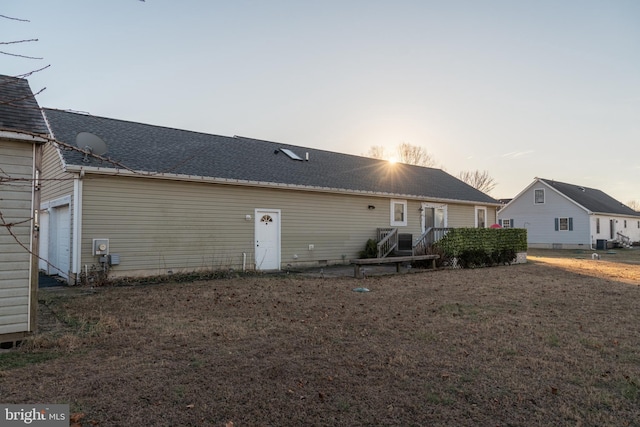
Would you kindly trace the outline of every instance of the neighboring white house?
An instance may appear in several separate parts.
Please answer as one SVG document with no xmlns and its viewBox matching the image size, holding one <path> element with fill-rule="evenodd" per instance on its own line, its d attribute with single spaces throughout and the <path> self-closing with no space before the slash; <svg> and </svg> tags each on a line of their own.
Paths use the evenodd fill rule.
<svg viewBox="0 0 640 427">
<path fill-rule="evenodd" d="M 19 341 L 25 336 L 35 331 L 36 325 L 38 279 L 37 260 L 37 225 L 34 221 L 34 209 L 39 202 L 39 192 L 37 183 L 43 145 L 46 141 L 47 127 L 27 80 L 6 76 L 0 76 L 0 343 Z"/>
<path fill-rule="evenodd" d="M 640 241 L 640 212 L 637 212 L 598 189 L 546 179 L 537 178 L 498 212 L 498 222 L 504 227 L 527 228 L 528 246 L 532 248 L 581 248 L 605 249 L 610 241 L 625 244 Z"/>
</svg>

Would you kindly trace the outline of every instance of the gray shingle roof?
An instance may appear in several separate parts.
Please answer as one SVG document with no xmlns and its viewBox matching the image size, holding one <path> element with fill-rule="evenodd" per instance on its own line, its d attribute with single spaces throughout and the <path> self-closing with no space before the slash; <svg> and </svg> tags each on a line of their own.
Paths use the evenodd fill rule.
<svg viewBox="0 0 640 427">
<path fill-rule="evenodd" d="M 539 179 L 582 206 L 595 213 L 604 213 L 636 216 L 640 216 L 640 213 L 635 211 L 612 197 L 608 195 L 600 190 L 567 183 L 559 182 L 552 180 L 539 178 Z"/>
<path fill-rule="evenodd" d="M 441 170 L 402 164 L 391 165 L 387 162 L 369 158 L 242 137 L 230 137 L 213 135 L 50 109 L 46 109 L 45 113 L 54 137 L 60 141 L 74 145 L 76 136 L 79 132 L 91 132 L 104 140 L 108 148 L 105 156 L 134 170 L 267 183 L 327 188 L 350 191 L 369 192 L 474 202 L 484 204 L 499 204 L 496 200 Z M 65 160 L 69 165 L 111 167 L 109 163 L 94 159 L 84 164 L 82 153 L 62 150 Z M 288 148 L 302 158 L 309 156 L 309 161 L 293 160 L 279 149 Z"/>
<path fill-rule="evenodd" d="M 3 75 L 0 75 L 0 129 L 12 131 L 24 131 L 40 135 L 45 135 L 49 133 L 40 109 L 27 80 Z"/>
</svg>

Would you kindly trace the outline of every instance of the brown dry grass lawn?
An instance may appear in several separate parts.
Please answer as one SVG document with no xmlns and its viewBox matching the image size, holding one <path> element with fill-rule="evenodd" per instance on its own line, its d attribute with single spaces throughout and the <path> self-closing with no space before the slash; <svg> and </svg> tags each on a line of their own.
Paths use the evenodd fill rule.
<svg viewBox="0 0 640 427">
<path fill-rule="evenodd" d="M 58 318 L 51 317 L 46 330 L 19 349 L 0 354 L 0 401 L 7 403 L 71 403 L 72 412 L 82 413 L 81 425 L 118 426 L 335 426 L 339 425 L 448 426 L 506 425 L 517 426 L 640 426 L 640 251 L 627 250 L 594 262 L 589 253 L 532 251 L 527 265 L 466 270 L 444 270 L 367 278 L 307 278 L 296 275 L 249 277 L 202 282 L 112 288 L 42 291 L 40 297 Z M 368 293 L 353 292 L 360 285 L 371 289 Z"/>
</svg>

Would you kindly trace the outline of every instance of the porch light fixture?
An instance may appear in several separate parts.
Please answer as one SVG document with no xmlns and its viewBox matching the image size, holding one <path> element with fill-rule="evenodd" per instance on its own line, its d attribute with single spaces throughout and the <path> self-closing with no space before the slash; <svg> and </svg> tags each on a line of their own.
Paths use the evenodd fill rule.
<svg viewBox="0 0 640 427">
<path fill-rule="evenodd" d="M 375 208 L 375 206 L 373 205 L 368 205 L 368 209 L 370 210 L 374 210 Z"/>
</svg>

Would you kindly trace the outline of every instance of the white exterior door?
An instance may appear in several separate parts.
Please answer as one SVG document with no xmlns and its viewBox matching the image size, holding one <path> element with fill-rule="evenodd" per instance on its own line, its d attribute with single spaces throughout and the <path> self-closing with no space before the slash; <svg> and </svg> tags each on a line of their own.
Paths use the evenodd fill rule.
<svg viewBox="0 0 640 427">
<path fill-rule="evenodd" d="M 432 227 L 437 228 L 447 228 L 447 205 L 438 205 L 423 203 L 422 208 L 421 227 L 423 232 Z"/>
<path fill-rule="evenodd" d="M 276 210 L 256 209 L 255 214 L 255 262 L 257 270 L 280 270 L 280 210 Z"/>
<path fill-rule="evenodd" d="M 48 274 L 56 274 L 67 279 L 70 268 L 70 213 L 69 204 L 51 208 L 49 234 L 49 259 Z"/>
<path fill-rule="evenodd" d="M 38 264 L 39 270 L 47 272 L 49 271 L 47 261 L 49 258 L 49 213 L 45 210 L 41 210 L 38 215 L 39 215 L 39 257 Z"/>
</svg>

